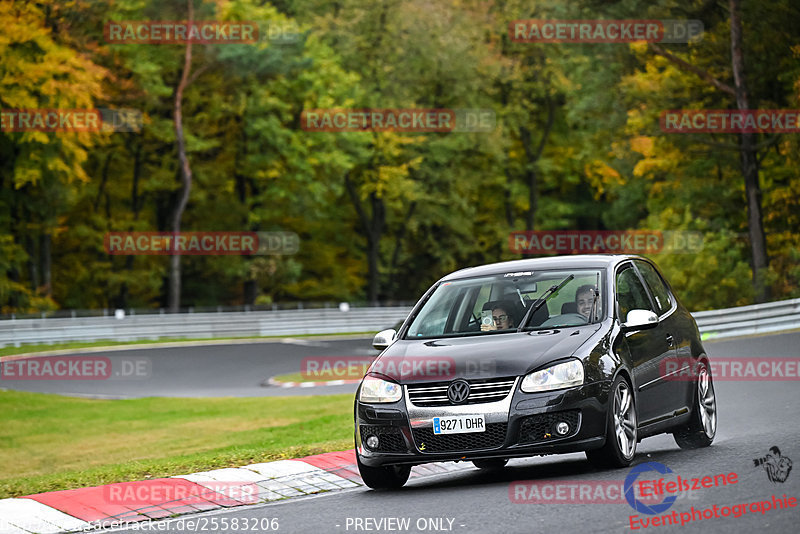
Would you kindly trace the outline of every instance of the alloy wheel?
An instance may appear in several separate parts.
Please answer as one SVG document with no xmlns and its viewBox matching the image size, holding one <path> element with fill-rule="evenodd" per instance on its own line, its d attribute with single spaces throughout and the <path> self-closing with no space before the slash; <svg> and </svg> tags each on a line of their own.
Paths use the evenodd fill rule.
<svg viewBox="0 0 800 534">
<path fill-rule="evenodd" d="M 716 413 L 716 403 L 714 391 L 710 376 L 704 366 L 699 372 L 697 381 L 700 416 L 704 431 L 709 438 L 713 438 L 715 436 L 717 420 Z"/>
<path fill-rule="evenodd" d="M 626 459 L 630 459 L 633 455 L 635 450 L 637 433 L 636 426 L 636 417 L 630 389 L 624 381 L 619 383 L 614 396 L 614 424 L 616 437 L 620 452 Z"/>
</svg>

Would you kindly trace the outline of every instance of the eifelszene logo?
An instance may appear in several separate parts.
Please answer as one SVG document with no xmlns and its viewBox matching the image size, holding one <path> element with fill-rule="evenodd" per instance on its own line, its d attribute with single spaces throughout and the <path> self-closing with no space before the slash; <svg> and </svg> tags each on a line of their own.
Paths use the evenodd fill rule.
<svg viewBox="0 0 800 534">
<path fill-rule="evenodd" d="M 678 496 L 672 495 L 665 497 L 662 502 L 655 504 L 647 504 L 638 499 L 634 493 L 634 484 L 639 476 L 643 473 L 650 471 L 655 471 L 660 474 L 664 474 L 673 473 L 670 468 L 658 462 L 646 462 L 633 467 L 625 480 L 624 487 L 626 500 L 632 508 L 638 512 L 651 515 L 655 515 L 663 512 L 670 508 L 676 500 Z"/>
</svg>

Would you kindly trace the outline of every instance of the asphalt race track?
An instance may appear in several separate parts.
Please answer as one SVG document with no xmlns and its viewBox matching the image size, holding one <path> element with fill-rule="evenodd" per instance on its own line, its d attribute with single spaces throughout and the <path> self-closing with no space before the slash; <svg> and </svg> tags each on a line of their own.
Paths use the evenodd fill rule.
<svg viewBox="0 0 800 534">
<path fill-rule="evenodd" d="M 550 533 L 555 532 L 581 533 L 634 531 L 647 532 L 796 532 L 800 521 L 800 507 L 770 510 L 765 513 L 749 510 L 738 518 L 731 516 L 692 521 L 683 526 L 653 526 L 631 530 L 630 517 L 638 519 L 657 517 L 635 512 L 629 504 L 513 503 L 510 489 L 515 482 L 526 481 L 544 484 L 549 480 L 567 485 L 587 481 L 612 480 L 623 482 L 631 469 L 601 471 L 592 468 L 581 453 L 510 461 L 505 470 L 494 474 L 473 469 L 411 480 L 401 491 L 377 492 L 362 487 L 281 502 L 243 507 L 193 516 L 241 521 L 277 518 L 280 532 L 303 533 L 374 532 Z M 677 512 L 677 517 L 692 510 L 771 500 L 773 495 L 800 498 L 800 473 L 796 467 L 784 482 L 771 482 L 763 468 L 754 466 L 754 459 L 765 456 L 771 446 L 778 446 L 783 456 L 800 462 L 800 384 L 796 381 L 716 381 L 719 424 L 715 443 L 709 448 L 692 451 L 680 450 L 669 435 L 648 438 L 639 444 L 635 464 L 653 461 L 662 463 L 683 479 L 737 473 L 737 483 L 686 492 L 662 515 Z M 368 348 L 368 341 L 340 341 L 321 348 L 280 343 L 227 347 L 225 356 L 219 356 L 219 348 L 204 350 L 171 349 L 148 352 L 153 361 L 170 361 L 169 366 L 153 368 L 181 373 L 189 373 L 195 381 L 171 382 L 172 394 L 217 394 L 236 390 L 235 380 L 242 380 L 240 395 L 256 394 L 255 378 L 244 379 L 256 367 L 262 375 L 298 369 L 294 359 L 318 350 L 325 355 Z M 771 336 L 746 338 L 705 344 L 711 357 L 796 357 L 800 352 L 800 332 Z M 166 385 L 153 377 L 153 384 L 138 386 L 152 395 Z M 167 532 L 190 532 L 178 529 L 177 520 L 168 520 Z M 249 370 L 237 369 L 247 362 Z"/>
<path fill-rule="evenodd" d="M 111 360 L 112 368 L 121 372 L 123 376 L 112 376 L 105 380 L 12 380 L 0 378 L 0 388 L 88 397 L 117 399 L 158 396 L 172 397 L 265 396 L 310 395 L 311 389 L 267 387 L 261 385 L 272 376 L 300 372 L 303 358 L 321 357 L 377 356 L 378 352 L 371 347 L 371 337 L 358 339 L 337 339 L 297 338 L 241 344 L 202 345 L 151 349 L 133 349 L 75 353 L 92 357 L 106 357 Z M 337 386 L 314 387 L 313 394 L 329 394 L 355 392 L 355 383 Z M 143 373 L 126 376 L 124 369 L 136 369 L 136 363 L 144 363 Z"/>
</svg>

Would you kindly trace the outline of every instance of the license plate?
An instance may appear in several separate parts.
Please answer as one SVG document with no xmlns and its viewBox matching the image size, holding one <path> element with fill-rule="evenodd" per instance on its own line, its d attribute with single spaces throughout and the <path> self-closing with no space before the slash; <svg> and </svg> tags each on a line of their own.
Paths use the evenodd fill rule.
<svg viewBox="0 0 800 534">
<path fill-rule="evenodd" d="M 435 435 L 485 432 L 485 422 L 484 415 L 467 415 L 444 417 L 433 417 L 433 431 Z"/>
</svg>

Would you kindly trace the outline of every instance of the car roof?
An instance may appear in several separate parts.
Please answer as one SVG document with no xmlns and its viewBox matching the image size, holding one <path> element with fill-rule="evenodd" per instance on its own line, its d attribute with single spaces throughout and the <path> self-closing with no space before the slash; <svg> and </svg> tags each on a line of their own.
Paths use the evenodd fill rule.
<svg viewBox="0 0 800 534">
<path fill-rule="evenodd" d="M 508 261 L 484 265 L 462 269 L 449 274 L 442 278 L 443 281 L 467 278 L 479 276 L 492 275 L 514 272 L 577 268 L 589 268 L 606 269 L 628 259 L 644 259 L 639 256 L 629 255 L 595 254 L 597 255 L 580 255 L 558 256 Z"/>
</svg>

